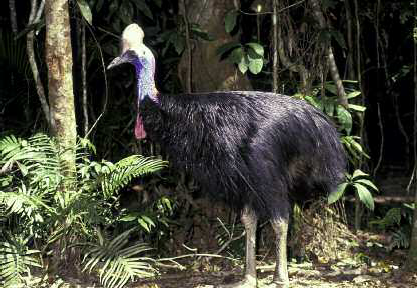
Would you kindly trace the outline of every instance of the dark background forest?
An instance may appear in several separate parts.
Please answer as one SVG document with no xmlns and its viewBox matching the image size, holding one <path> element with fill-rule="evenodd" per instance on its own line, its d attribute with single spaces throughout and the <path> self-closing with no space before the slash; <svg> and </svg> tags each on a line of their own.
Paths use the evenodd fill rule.
<svg viewBox="0 0 417 288">
<path fill-rule="evenodd" d="M 304 207 L 294 207 L 289 243 L 294 279 L 321 278 L 315 274 L 302 274 L 298 265 L 310 263 L 326 266 L 330 272 L 318 282 L 293 282 L 295 287 L 320 287 L 323 283 L 333 283 L 335 287 L 394 287 L 392 283 L 416 284 L 416 274 L 396 275 L 398 268 L 405 266 L 405 258 L 413 253 L 412 231 L 414 210 L 416 157 L 416 3 L 412 1 L 383 1 L 331 0 L 319 1 L 245 0 L 237 1 L 87 0 L 69 1 L 73 81 L 77 141 L 75 194 L 62 191 L 61 172 L 56 141 L 46 135 L 55 135 L 50 116 L 53 107 L 48 96 L 48 66 L 46 56 L 44 1 L 29 0 L 25 1 L 0 1 L 0 14 L 0 252 L 4 255 L 0 264 L 0 280 L 9 285 L 36 285 L 22 277 L 30 266 L 33 273 L 44 279 L 35 283 L 40 287 L 46 283 L 62 283 L 73 277 L 84 283 L 99 281 L 109 287 L 122 287 L 128 280 L 154 276 L 158 271 L 169 274 L 185 271 L 213 273 L 214 281 L 196 275 L 193 283 L 179 277 L 174 280 L 141 280 L 144 287 L 196 287 L 204 282 L 224 281 L 219 271 L 239 271 L 243 253 L 242 228 L 235 213 L 206 199 L 195 182 L 187 175 L 171 168 L 162 147 L 148 140 L 137 141 L 133 134 L 137 110 L 133 68 L 126 65 L 109 72 L 105 68 L 120 51 L 120 35 L 129 23 L 138 23 L 145 32 L 145 43 L 156 57 L 156 83 L 159 91 L 172 94 L 184 92 L 246 90 L 271 91 L 300 98 L 322 110 L 333 120 L 339 131 L 349 160 L 346 185 L 328 198 Z M 129 266 L 116 260 L 124 254 L 148 256 L 138 260 L 143 268 L 117 275 L 105 272 L 98 281 L 93 275 L 104 265 L 125 271 Z M 259 254 L 266 268 L 270 257 L 267 228 L 261 228 Z M 6 255 L 19 255 L 20 265 Z M 337 286 L 344 281 L 353 282 L 352 286 Z"/>
</svg>

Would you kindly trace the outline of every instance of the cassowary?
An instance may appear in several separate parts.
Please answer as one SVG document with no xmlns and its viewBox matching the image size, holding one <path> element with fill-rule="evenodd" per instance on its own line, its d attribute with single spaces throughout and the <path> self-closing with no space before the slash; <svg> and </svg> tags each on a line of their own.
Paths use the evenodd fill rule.
<svg viewBox="0 0 417 288">
<path fill-rule="evenodd" d="M 168 155 L 172 165 L 191 174 L 211 197 L 222 201 L 241 212 L 241 220 L 246 230 L 246 262 L 244 280 L 232 287 L 256 287 L 256 274 L 255 247 L 257 222 L 259 218 L 269 219 L 275 233 L 275 249 L 276 265 L 273 280 L 269 287 L 288 287 L 289 283 L 287 268 L 286 241 L 291 200 L 310 198 L 320 191 L 328 192 L 334 189 L 343 176 L 345 161 L 343 149 L 339 141 L 337 131 L 325 115 L 304 101 L 273 93 L 240 91 L 170 95 L 159 93 L 155 86 L 155 60 L 151 51 L 143 44 L 144 32 L 137 24 L 131 24 L 124 31 L 122 37 L 122 53 L 109 64 L 108 69 L 123 63 L 131 63 L 135 68 L 137 81 L 138 111 L 134 135 L 139 139 L 146 137 L 160 143 Z"/>
</svg>

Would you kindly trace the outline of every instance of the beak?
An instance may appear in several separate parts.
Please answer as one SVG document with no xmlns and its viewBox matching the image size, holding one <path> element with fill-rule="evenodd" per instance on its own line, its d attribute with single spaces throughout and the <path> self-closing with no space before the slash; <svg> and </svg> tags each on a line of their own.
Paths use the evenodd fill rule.
<svg viewBox="0 0 417 288">
<path fill-rule="evenodd" d="M 119 57 L 114 58 L 111 63 L 107 66 L 107 70 L 109 70 L 114 67 L 124 63 L 126 63 L 126 61 L 123 57 L 119 56 Z"/>
</svg>

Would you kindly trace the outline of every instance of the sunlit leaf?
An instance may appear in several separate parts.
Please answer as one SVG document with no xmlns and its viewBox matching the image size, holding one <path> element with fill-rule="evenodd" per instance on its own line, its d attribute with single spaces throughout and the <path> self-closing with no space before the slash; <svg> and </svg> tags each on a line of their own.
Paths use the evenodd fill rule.
<svg viewBox="0 0 417 288">
<path fill-rule="evenodd" d="M 366 109 L 366 107 L 360 105 L 348 104 L 348 107 L 353 110 L 360 112 L 364 112 Z"/>
<path fill-rule="evenodd" d="M 373 182 L 367 179 L 359 179 L 354 182 L 359 183 L 363 185 L 363 186 L 367 186 L 370 187 L 376 191 L 380 191 L 378 189 Z"/>
<path fill-rule="evenodd" d="M 243 61 L 239 63 L 238 66 L 238 67 L 242 74 L 245 74 L 248 69 L 248 64 L 244 61 Z"/>
<path fill-rule="evenodd" d="M 257 74 L 262 71 L 263 65 L 263 60 L 261 59 L 250 59 L 249 62 L 249 66 L 248 66 L 251 73 L 256 74 Z"/>
<path fill-rule="evenodd" d="M 77 3 L 80 9 L 80 11 L 83 17 L 88 23 L 90 25 L 92 25 L 92 13 L 90 8 L 86 0 L 77 0 Z"/>
<path fill-rule="evenodd" d="M 374 210 L 374 201 L 373 197 L 371 193 L 366 186 L 364 186 L 359 183 L 354 183 L 353 186 L 355 187 L 359 197 L 361 201 L 368 209 L 373 210 Z"/>
<path fill-rule="evenodd" d="M 353 174 L 352 177 L 353 181 L 354 180 L 358 178 L 368 177 L 370 175 L 364 172 L 359 169 L 356 169 Z"/>
<path fill-rule="evenodd" d="M 264 50 L 263 46 L 259 44 L 254 42 L 249 42 L 251 43 L 244 44 L 249 47 L 251 48 L 249 49 L 251 49 L 258 55 L 262 57 L 264 56 Z"/>
<path fill-rule="evenodd" d="M 346 183 L 340 183 L 342 184 L 338 185 L 337 189 L 331 192 L 328 196 L 328 204 L 330 204 L 334 203 L 340 199 L 344 193 L 348 184 L 348 183 L 344 182 Z"/>
<path fill-rule="evenodd" d="M 349 99 L 351 99 L 356 97 L 360 95 L 361 95 L 361 91 L 354 91 L 349 93 L 348 93 L 346 97 Z"/>
</svg>

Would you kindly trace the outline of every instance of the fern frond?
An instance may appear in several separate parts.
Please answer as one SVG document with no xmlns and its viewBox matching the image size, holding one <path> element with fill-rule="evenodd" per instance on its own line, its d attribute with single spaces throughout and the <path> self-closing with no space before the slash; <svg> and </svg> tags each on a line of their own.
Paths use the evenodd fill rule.
<svg viewBox="0 0 417 288">
<path fill-rule="evenodd" d="M 97 268 L 100 272 L 100 282 L 106 287 L 122 287 L 130 280 L 138 278 L 154 276 L 157 271 L 153 266 L 155 260 L 148 257 L 139 257 L 138 255 L 150 250 L 150 247 L 143 243 L 137 243 L 126 247 L 129 241 L 129 237 L 133 230 L 133 228 L 124 232 L 112 240 L 107 240 L 98 229 L 97 234 L 101 240 L 99 244 L 91 244 L 90 249 L 82 262 L 85 262 L 83 271 L 91 271 Z"/>
<path fill-rule="evenodd" d="M 400 229 L 392 233 L 392 236 L 390 244 L 388 246 L 388 250 L 390 251 L 397 247 L 398 248 L 403 248 L 407 249 L 409 247 L 410 243 L 409 238 L 410 240 L 410 233 L 406 233 L 409 232 L 404 230 L 405 229 L 400 228 Z"/>
<path fill-rule="evenodd" d="M 0 148 L 2 171 L 13 171 L 7 174 L 15 175 L 18 179 L 22 178 L 17 172 L 21 173 L 28 185 L 41 194 L 53 193 L 62 179 L 60 171 L 60 163 L 58 150 L 54 141 L 46 135 L 42 134 L 37 134 L 26 140 L 11 135 L 0 139 Z M 0 173 L 0 180 L 3 178 Z M 15 166 L 17 169 L 12 170 Z"/>
<path fill-rule="evenodd" d="M 141 176 L 158 171 L 167 166 L 167 162 L 160 159 L 150 157 L 146 157 L 139 155 L 132 155 L 121 160 L 112 166 L 108 166 L 110 173 L 105 173 L 102 177 L 101 185 L 103 193 L 108 197 L 121 188 L 127 185 L 133 178 Z"/>
<path fill-rule="evenodd" d="M 11 241 L 5 242 L 0 242 L 0 282 L 6 287 L 12 287 L 22 282 L 22 275 L 28 272 L 30 266 L 38 267 L 42 267 L 36 257 L 33 257 L 34 254 L 37 254 L 41 251 L 35 250 L 30 250 L 27 246 L 28 239 L 22 239 L 15 237 Z"/>
<path fill-rule="evenodd" d="M 370 221 L 371 226 L 372 225 L 378 225 L 381 229 L 385 229 L 392 226 L 399 225 L 402 217 L 401 212 L 401 208 L 397 207 L 396 207 L 389 209 L 383 219 Z"/>
<path fill-rule="evenodd" d="M 36 195 L 31 188 L 27 189 L 23 183 L 21 186 L 17 188 L 18 192 L 12 191 L 6 192 L 0 191 L 0 204 L 3 204 L 5 208 L 5 212 L 8 214 L 14 213 L 19 214 L 24 214 L 28 217 L 34 220 L 41 220 L 41 216 L 38 212 L 38 210 L 46 209 L 47 211 L 52 212 L 52 208 L 47 205 L 41 195 Z"/>
</svg>

